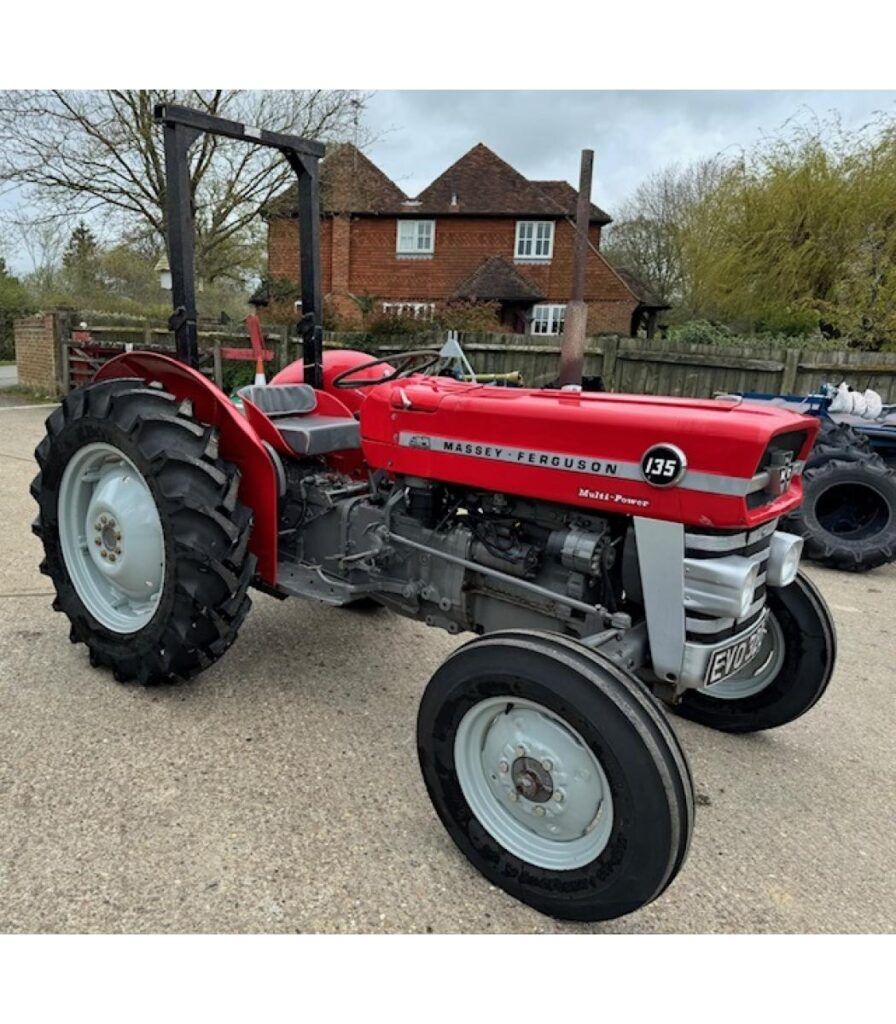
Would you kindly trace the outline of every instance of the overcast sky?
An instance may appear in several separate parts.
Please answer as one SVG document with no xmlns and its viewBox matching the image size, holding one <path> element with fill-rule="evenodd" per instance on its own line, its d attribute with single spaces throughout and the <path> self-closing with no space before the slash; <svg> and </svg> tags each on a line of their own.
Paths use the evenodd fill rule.
<svg viewBox="0 0 896 1024">
<path fill-rule="evenodd" d="M 835 109 L 849 127 L 859 127 L 878 110 L 896 111 L 896 91 L 799 91 L 597 91 L 587 92 L 383 91 L 372 94 L 365 118 L 376 138 L 367 153 L 411 197 L 475 144 L 481 140 L 530 179 L 563 179 L 577 185 L 580 149 L 588 147 L 595 149 L 594 200 L 611 214 L 647 175 L 669 164 L 710 156 L 733 147 L 750 146 L 765 132 L 772 132 L 793 116 L 810 117 L 812 112 L 823 118 Z M 7 252 L 16 271 L 29 270 L 26 253 L 13 249 Z M 0 216 L 21 199 L 16 193 L 0 198 Z"/>
<path fill-rule="evenodd" d="M 376 93 L 368 103 L 367 124 L 381 136 L 368 150 L 368 155 L 410 195 L 414 195 L 476 142 L 483 142 L 530 179 L 563 179 L 577 185 L 580 150 L 587 147 L 595 150 L 594 200 L 611 213 L 647 175 L 674 161 L 684 163 L 734 147 L 749 146 L 764 132 L 773 131 L 794 114 L 823 116 L 836 109 L 848 125 L 858 127 L 876 110 L 896 111 L 896 91 L 811 92 L 756 91 L 444 92 L 405 91 Z"/>
</svg>

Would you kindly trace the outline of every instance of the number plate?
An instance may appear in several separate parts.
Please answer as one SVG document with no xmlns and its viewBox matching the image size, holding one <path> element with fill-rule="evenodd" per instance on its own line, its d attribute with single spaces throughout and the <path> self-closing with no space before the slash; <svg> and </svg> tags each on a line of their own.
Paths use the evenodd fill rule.
<svg viewBox="0 0 896 1024">
<path fill-rule="evenodd" d="M 739 637 L 713 653 L 708 661 L 704 685 L 709 686 L 722 681 L 735 674 L 747 665 L 758 653 L 767 629 L 767 609 L 758 621 L 747 634 Z"/>
</svg>

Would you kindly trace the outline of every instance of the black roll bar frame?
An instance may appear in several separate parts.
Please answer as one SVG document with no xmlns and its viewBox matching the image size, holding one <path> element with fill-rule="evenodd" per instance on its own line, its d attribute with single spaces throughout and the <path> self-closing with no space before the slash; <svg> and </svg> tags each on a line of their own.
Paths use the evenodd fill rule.
<svg viewBox="0 0 896 1024">
<path fill-rule="evenodd" d="M 326 150 L 322 143 L 287 134 L 257 128 L 175 104 L 158 104 L 154 109 L 154 120 L 163 126 L 166 186 L 166 214 L 169 266 L 171 275 L 173 312 L 168 325 L 175 335 L 177 358 L 195 369 L 199 364 L 195 276 L 195 221 L 188 155 L 190 148 L 201 134 L 208 133 L 278 150 L 296 173 L 298 183 L 299 261 L 302 313 L 297 325 L 301 340 L 305 382 L 318 389 L 322 387 L 322 299 L 320 266 L 319 162 Z"/>
</svg>

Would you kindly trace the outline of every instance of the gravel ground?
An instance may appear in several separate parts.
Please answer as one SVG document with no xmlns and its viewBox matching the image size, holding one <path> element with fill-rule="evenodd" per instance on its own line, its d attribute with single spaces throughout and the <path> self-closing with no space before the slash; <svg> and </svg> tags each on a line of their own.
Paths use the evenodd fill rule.
<svg viewBox="0 0 896 1024">
<path fill-rule="evenodd" d="M 620 921 L 588 926 L 557 923 L 520 905 L 482 879 L 455 850 L 428 803 L 416 762 L 414 731 L 417 702 L 426 680 L 459 640 L 384 612 L 362 614 L 258 595 L 239 639 L 223 660 L 188 685 L 150 690 L 122 684 L 89 667 L 85 647 L 69 645 L 67 622 L 51 610 L 49 581 L 37 572 L 41 549 L 29 529 L 36 510 L 28 490 L 46 409 L 21 408 L 25 399 L 0 400 L 0 510 L 5 542 L 0 548 L 0 932 L 889 932 L 896 928 L 896 838 L 893 827 L 896 762 L 892 668 L 895 643 L 896 565 L 861 577 L 809 569 L 830 603 L 839 628 L 840 662 L 826 698 L 800 721 L 771 733 L 737 738 L 672 719 L 691 760 L 698 795 L 697 824 L 688 861 L 669 891 L 652 905 Z"/>
</svg>

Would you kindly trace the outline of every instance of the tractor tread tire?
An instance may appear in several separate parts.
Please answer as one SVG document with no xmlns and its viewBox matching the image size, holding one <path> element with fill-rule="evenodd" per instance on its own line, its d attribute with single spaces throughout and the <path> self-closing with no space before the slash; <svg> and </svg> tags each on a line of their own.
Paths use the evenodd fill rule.
<svg viewBox="0 0 896 1024">
<path fill-rule="evenodd" d="M 45 557 L 40 567 L 56 588 L 53 610 L 65 613 L 71 622 L 70 641 L 87 644 L 91 666 L 110 668 L 116 680 L 152 684 L 190 678 L 214 662 L 231 646 L 252 603 L 248 591 L 255 574 L 256 557 L 247 550 L 252 526 L 252 512 L 237 502 L 240 470 L 219 456 L 216 430 L 192 418 L 190 403 L 179 402 L 171 393 L 137 379 L 115 379 L 91 384 L 70 393 L 46 421 L 47 434 L 34 452 L 40 469 L 30 488 L 40 510 L 32 528 L 44 543 Z M 58 489 L 66 464 L 77 449 L 92 440 L 115 444 L 138 467 L 155 498 L 165 537 L 167 567 L 157 612 L 145 626 L 131 634 L 117 634 L 99 623 L 80 600 L 64 562 L 58 531 Z"/>
<path fill-rule="evenodd" d="M 805 557 L 821 565 L 843 571 L 864 572 L 896 560 L 896 473 L 877 454 L 872 453 L 855 460 L 832 457 L 822 463 L 808 467 L 803 475 L 804 497 L 802 505 L 786 519 L 786 528 L 803 537 Z M 816 511 L 817 502 L 826 490 L 838 482 L 838 477 L 846 485 L 873 487 L 887 505 L 890 517 L 880 530 L 864 539 L 850 540 L 824 528 L 818 518 Z"/>
</svg>

